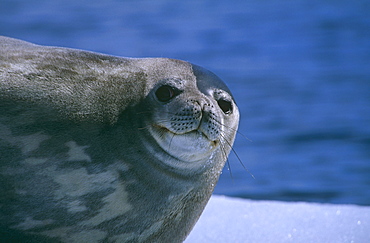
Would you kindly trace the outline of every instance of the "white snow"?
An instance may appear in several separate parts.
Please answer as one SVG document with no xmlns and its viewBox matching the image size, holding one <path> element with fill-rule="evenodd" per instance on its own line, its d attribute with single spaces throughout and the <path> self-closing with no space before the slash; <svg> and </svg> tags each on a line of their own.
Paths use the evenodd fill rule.
<svg viewBox="0 0 370 243">
<path fill-rule="evenodd" d="M 322 204 L 298 202 L 258 201 L 220 196 L 213 195 L 201 217 L 191 233 L 184 243 L 227 243 L 246 242 L 250 243 L 254 242 L 265 243 L 271 242 L 275 243 L 286 242 L 312 242 L 339 243 L 343 242 L 356 243 L 370 243 L 370 207 L 353 205 Z"/>
</svg>

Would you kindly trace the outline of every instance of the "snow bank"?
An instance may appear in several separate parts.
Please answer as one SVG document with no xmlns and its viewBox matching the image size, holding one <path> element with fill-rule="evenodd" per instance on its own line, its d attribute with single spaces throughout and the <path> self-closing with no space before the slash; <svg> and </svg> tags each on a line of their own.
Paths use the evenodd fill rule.
<svg viewBox="0 0 370 243">
<path fill-rule="evenodd" d="M 257 201 L 219 196 L 212 196 L 212 197 L 200 219 L 185 242 L 188 243 L 219 243 L 226 242 L 230 243 L 243 242 L 260 242 L 258 243 L 277 242 L 324 242 L 328 243 L 333 242 L 370 243 L 370 207 L 351 205 L 320 204 L 299 202 L 300 203 L 268 201 Z"/>
</svg>

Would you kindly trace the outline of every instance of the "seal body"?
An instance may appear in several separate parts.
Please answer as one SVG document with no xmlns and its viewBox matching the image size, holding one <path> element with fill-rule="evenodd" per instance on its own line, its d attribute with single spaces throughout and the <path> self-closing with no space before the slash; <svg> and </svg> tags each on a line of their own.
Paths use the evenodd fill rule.
<svg viewBox="0 0 370 243">
<path fill-rule="evenodd" d="M 122 58 L 73 49 L 41 46 L 6 37 L 0 37 L 0 233 L 3 241 L 56 242 L 179 242 L 184 240 L 201 214 L 214 188 L 232 146 L 239 121 L 239 112 L 231 93 L 223 82 L 214 74 L 198 66 L 183 61 L 164 58 Z"/>
</svg>

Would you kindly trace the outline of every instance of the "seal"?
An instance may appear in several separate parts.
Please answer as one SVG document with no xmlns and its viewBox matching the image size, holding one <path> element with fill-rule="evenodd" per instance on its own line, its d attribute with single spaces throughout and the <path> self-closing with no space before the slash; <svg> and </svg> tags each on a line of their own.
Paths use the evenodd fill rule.
<svg viewBox="0 0 370 243">
<path fill-rule="evenodd" d="M 186 238 L 199 217 L 212 193 L 233 144 L 239 121 L 239 111 L 232 95 L 224 82 L 214 74 L 199 66 L 183 61 L 165 58 L 123 58 L 74 49 L 41 46 L 6 37 L 0 37 L 0 234 L 3 241 L 50 242 L 181 242 Z"/>
</svg>

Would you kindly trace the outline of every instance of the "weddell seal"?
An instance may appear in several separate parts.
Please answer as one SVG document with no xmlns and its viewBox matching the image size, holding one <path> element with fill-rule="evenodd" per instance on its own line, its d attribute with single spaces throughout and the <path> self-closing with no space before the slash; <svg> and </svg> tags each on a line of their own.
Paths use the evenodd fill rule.
<svg viewBox="0 0 370 243">
<path fill-rule="evenodd" d="M 0 38 L 0 241 L 43 242 L 180 242 L 184 240 L 198 219 L 210 197 L 233 144 L 239 120 L 238 108 L 227 86 L 214 74 L 200 67 L 184 61 L 164 58 L 124 58 L 73 49 L 41 46 L 6 37 Z"/>
</svg>

